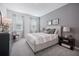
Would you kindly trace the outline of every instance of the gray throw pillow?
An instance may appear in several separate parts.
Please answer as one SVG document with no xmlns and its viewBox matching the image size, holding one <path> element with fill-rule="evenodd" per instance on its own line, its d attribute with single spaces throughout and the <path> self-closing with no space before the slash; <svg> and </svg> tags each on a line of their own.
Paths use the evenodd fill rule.
<svg viewBox="0 0 79 59">
<path fill-rule="evenodd" d="M 54 34 L 56 29 L 47 29 L 47 33 L 50 34 Z"/>
</svg>

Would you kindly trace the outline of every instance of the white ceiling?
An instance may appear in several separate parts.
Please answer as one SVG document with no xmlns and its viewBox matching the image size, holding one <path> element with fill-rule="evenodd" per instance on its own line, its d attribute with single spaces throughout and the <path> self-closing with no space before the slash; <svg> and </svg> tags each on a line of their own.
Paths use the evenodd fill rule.
<svg viewBox="0 0 79 59">
<path fill-rule="evenodd" d="M 26 13 L 31 15 L 40 17 L 52 11 L 56 10 L 56 9 L 61 7 L 67 4 L 68 3 L 2 3 L 2 5 L 11 10 L 23 13 Z"/>
</svg>

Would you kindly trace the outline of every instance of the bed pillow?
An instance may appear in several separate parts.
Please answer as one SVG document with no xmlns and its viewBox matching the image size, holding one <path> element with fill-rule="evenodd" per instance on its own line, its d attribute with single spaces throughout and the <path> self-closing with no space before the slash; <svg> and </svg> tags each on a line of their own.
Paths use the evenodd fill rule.
<svg viewBox="0 0 79 59">
<path fill-rule="evenodd" d="M 54 34 L 58 34 L 58 30 L 56 29 L 54 33 Z"/>
</svg>

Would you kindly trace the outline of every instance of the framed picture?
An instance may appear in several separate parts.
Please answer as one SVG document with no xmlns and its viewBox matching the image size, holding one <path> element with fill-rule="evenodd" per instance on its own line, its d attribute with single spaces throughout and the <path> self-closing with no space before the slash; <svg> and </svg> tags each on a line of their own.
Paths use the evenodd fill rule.
<svg viewBox="0 0 79 59">
<path fill-rule="evenodd" d="M 54 25 L 58 25 L 59 23 L 59 19 L 55 19 L 53 20 L 52 21 L 53 26 Z"/>
</svg>

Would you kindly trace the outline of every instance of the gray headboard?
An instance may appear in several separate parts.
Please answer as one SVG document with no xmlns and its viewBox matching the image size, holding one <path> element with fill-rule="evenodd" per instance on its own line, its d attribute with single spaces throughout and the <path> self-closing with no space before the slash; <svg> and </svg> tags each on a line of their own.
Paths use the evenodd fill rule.
<svg viewBox="0 0 79 59">
<path fill-rule="evenodd" d="M 62 31 L 61 30 L 62 26 L 49 26 L 45 28 L 48 29 L 56 29 L 58 31 L 58 35 L 61 36 L 62 35 Z"/>
</svg>

